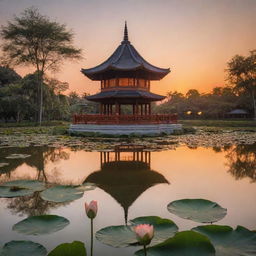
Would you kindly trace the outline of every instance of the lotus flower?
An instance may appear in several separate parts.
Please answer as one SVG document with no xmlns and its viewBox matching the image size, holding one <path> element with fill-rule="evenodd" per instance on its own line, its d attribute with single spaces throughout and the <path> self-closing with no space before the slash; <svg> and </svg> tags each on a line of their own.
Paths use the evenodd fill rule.
<svg viewBox="0 0 256 256">
<path fill-rule="evenodd" d="M 146 224 L 141 224 L 134 227 L 134 230 L 136 234 L 137 239 L 141 245 L 146 245 L 150 244 L 151 241 L 154 235 L 154 227 L 152 225 Z"/>
<path fill-rule="evenodd" d="M 94 200 L 90 202 L 89 205 L 86 203 L 85 204 L 85 210 L 87 215 L 90 219 L 94 219 L 96 217 L 98 208 L 97 203 L 98 202 Z"/>
</svg>

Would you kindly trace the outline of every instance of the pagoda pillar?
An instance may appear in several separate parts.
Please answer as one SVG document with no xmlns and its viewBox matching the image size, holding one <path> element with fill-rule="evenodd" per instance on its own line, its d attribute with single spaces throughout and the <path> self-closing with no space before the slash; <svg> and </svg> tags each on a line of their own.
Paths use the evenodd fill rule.
<svg viewBox="0 0 256 256">
<path fill-rule="evenodd" d="M 149 115 L 151 115 L 151 103 L 149 103 Z"/>
<path fill-rule="evenodd" d="M 117 102 L 115 102 L 115 115 L 119 114 L 117 112 Z"/>
<path fill-rule="evenodd" d="M 100 104 L 100 110 L 99 111 L 102 116 L 103 110 L 103 106 L 101 102 Z"/>
</svg>

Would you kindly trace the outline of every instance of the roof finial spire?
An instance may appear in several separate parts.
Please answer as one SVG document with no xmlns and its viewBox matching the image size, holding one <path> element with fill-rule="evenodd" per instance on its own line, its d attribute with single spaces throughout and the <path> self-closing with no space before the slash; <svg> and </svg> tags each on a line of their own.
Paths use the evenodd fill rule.
<svg viewBox="0 0 256 256">
<path fill-rule="evenodd" d="M 128 41 L 128 34 L 127 23 L 125 20 L 124 34 L 124 38 L 123 39 L 124 41 Z"/>
</svg>

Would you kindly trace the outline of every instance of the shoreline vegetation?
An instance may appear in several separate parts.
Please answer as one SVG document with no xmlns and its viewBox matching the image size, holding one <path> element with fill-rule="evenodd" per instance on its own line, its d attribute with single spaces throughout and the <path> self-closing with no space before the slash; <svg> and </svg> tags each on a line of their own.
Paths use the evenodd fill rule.
<svg viewBox="0 0 256 256">
<path fill-rule="evenodd" d="M 135 144 L 144 145 L 146 149 L 155 150 L 159 150 L 174 149 L 183 145 L 194 148 L 197 147 L 222 147 L 228 145 L 253 144 L 256 143 L 256 126 L 254 121 L 245 120 L 241 121 L 213 120 L 179 120 L 183 125 L 183 133 L 178 133 L 173 135 L 147 136 L 105 136 L 97 134 L 78 134 L 74 136 L 69 135 L 68 128 L 70 123 L 66 122 L 49 122 L 44 124 L 44 126 L 34 126 L 30 123 L 20 123 L 19 127 L 8 124 L 4 127 L 0 126 L 0 148 L 15 147 L 29 147 L 46 146 L 59 148 L 64 147 L 79 148 L 88 151 L 98 151 L 111 149 L 115 146 L 122 144 Z"/>
</svg>

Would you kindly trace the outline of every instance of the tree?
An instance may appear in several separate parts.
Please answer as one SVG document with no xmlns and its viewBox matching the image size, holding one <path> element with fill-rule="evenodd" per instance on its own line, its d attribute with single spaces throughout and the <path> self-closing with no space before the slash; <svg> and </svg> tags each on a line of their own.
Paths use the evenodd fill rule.
<svg viewBox="0 0 256 256">
<path fill-rule="evenodd" d="M 67 30 L 66 25 L 60 24 L 54 21 L 51 21 L 48 17 L 41 15 L 37 9 L 33 8 L 29 8 L 24 11 L 20 17 L 14 17 L 13 21 L 9 21 L 7 25 L 1 27 L 1 36 L 4 42 L 2 48 L 6 63 L 17 65 L 31 65 L 36 68 L 37 73 L 38 97 L 39 108 L 38 117 L 39 124 L 41 125 L 43 108 L 43 84 L 45 72 L 49 70 L 58 70 L 62 62 L 67 59 L 73 60 L 81 58 L 81 49 L 78 49 L 73 46 L 73 39 L 74 35 L 71 31 Z"/>
<path fill-rule="evenodd" d="M 250 95 L 252 103 L 252 107 L 254 114 L 254 118 L 256 121 L 256 50 L 252 50 L 254 51 L 251 51 L 249 56 L 246 57 L 244 56 L 237 55 L 232 58 L 230 62 L 228 62 L 228 79 L 234 87 L 234 88 L 238 93 L 242 93 L 244 92 Z"/>
<path fill-rule="evenodd" d="M 16 82 L 22 78 L 12 69 L 7 66 L 0 66 L 0 87 L 4 86 L 4 85 Z"/>
</svg>

